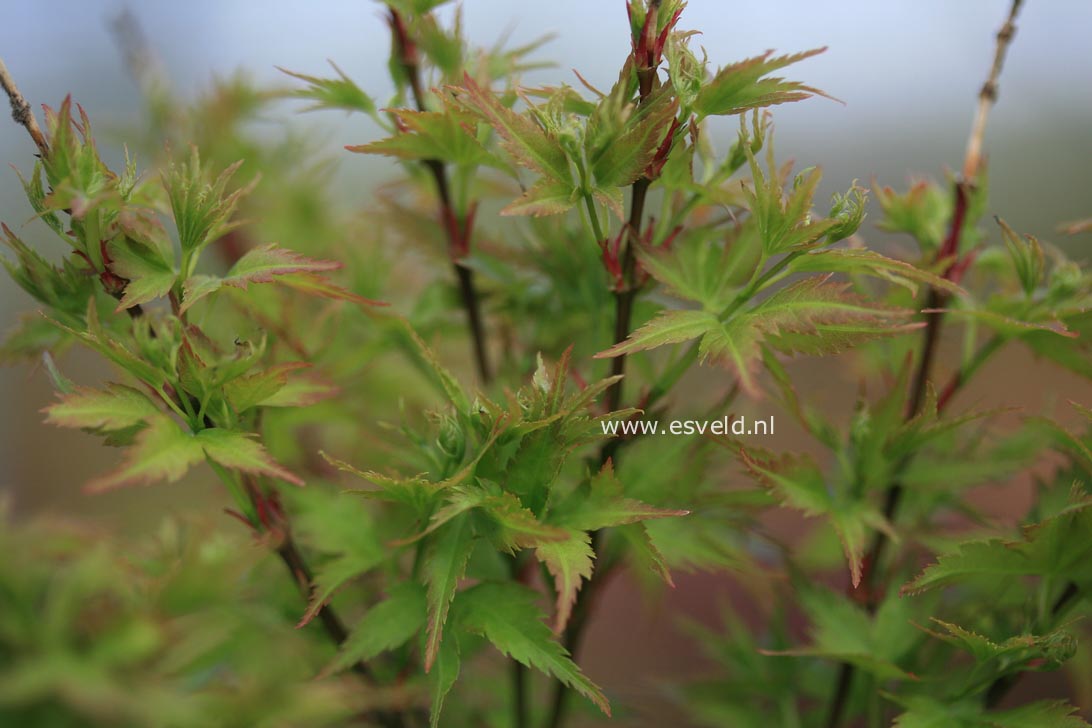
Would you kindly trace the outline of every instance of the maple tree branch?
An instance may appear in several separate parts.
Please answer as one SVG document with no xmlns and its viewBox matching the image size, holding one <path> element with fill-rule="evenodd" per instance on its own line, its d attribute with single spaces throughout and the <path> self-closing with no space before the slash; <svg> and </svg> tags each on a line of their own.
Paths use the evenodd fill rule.
<svg viewBox="0 0 1092 728">
<path fill-rule="evenodd" d="M 468 214 L 467 219 L 460 220 L 452 199 L 446 165 L 440 159 L 426 159 L 421 162 L 433 179 L 440 202 L 441 225 L 447 238 L 449 253 L 471 335 L 473 353 L 479 377 L 483 383 L 489 383 L 493 379 L 485 342 L 486 337 L 481 311 L 480 297 L 475 283 L 473 270 L 466 265 L 464 259 L 469 252 L 472 214 Z M 396 55 L 406 75 L 416 107 L 422 112 L 427 110 L 416 49 L 408 34 L 404 20 L 397 10 L 390 8 L 390 22 Z"/>
<path fill-rule="evenodd" d="M 44 158 L 49 156 L 49 147 L 45 137 L 35 118 L 30 104 L 21 93 L 1 57 L 0 59 L 0 83 L 9 99 L 14 121 L 24 127 L 32 139 L 39 151 L 40 156 Z"/>
<path fill-rule="evenodd" d="M 258 522 L 250 525 L 258 532 L 271 534 L 275 540 L 275 552 L 288 569 L 305 601 L 313 597 L 313 572 L 293 538 L 289 518 L 276 498 L 264 492 L 253 475 L 243 475 L 243 486 L 248 499 L 258 515 Z M 316 615 L 331 641 L 340 647 L 349 637 L 349 632 L 343 621 L 330 603 L 321 605 Z M 375 710 L 368 715 L 385 728 L 400 728 L 405 724 L 400 713 L 384 710 Z M 356 661 L 350 669 L 370 684 L 375 684 L 375 675 L 363 661 Z"/>
<path fill-rule="evenodd" d="M 1015 34 L 1015 21 L 1024 0 L 1013 0 L 1006 21 L 997 35 L 993 62 L 986 81 L 980 90 L 977 108 L 965 155 L 962 176 L 954 185 L 953 212 L 947 237 L 935 254 L 935 262 L 952 259 L 944 276 L 950 276 L 959 260 L 961 238 L 969 204 L 982 162 L 982 148 L 987 120 L 998 95 L 998 82 L 1008 48 Z M 923 336 L 923 348 L 914 377 L 905 419 L 909 420 L 919 413 L 924 403 L 937 353 L 947 293 L 930 286 L 924 308 L 927 320 Z M 884 531 L 876 531 L 864 560 L 865 568 L 860 585 L 866 610 L 872 614 L 878 606 L 877 573 L 888 539 Z M 837 728 L 842 725 L 856 667 L 845 661 L 840 668 L 825 725 L 829 728 Z M 883 516 L 889 523 L 895 520 L 905 489 L 897 479 L 887 490 L 883 506 Z M 965 384 L 971 372 L 958 372 L 946 388 L 937 406 L 939 415 L 958 389 Z M 912 454 L 898 464 L 897 472 L 904 471 L 912 458 Z"/>
<path fill-rule="evenodd" d="M 615 316 L 612 342 L 614 346 L 626 340 L 631 332 L 633 309 L 640 286 L 635 281 L 636 261 L 636 248 L 640 240 L 648 191 L 653 181 L 643 175 L 632 184 L 629 215 L 624 230 L 625 234 L 620 262 L 622 287 L 615 291 Z M 603 564 L 595 570 L 577 595 L 569 622 L 562 636 L 562 644 L 574 658 L 581 644 L 593 603 L 613 570 L 613 565 Z M 612 358 L 610 376 L 622 377 L 612 384 L 605 393 L 606 412 L 613 412 L 621 409 L 624 391 L 623 387 L 626 359 L 624 353 Z M 548 725 L 552 728 L 559 728 L 563 723 L 571 690 L 559 681 L 555 681 Z M 644 104 L 653 90 L 657 67 L 637 69 L 638 85 L 638 107 Z M 600 468 L 613 459 L 622 442 L 621 438 L 611 438 L 602 447 L 599 454 Z M 598 554 L 602 544 L 602 531 L 593 531 L 589 539 L 592 552 Z M 650 10 L 659 8 L 659 2 L 654 2 Z"/>
<path fill-rule="evenodd" d="M 998 97 L 998 83 L 1007 52 L 1015 35 L 1016 29 L 1015 22 L 1024 0 L 1013 0 L 1006 21 L 997 34 L 994 57 L 990 72 L 979 93 L 977 109 L 966 149 L 962 177 L 965 182 L 972 183 L 976 180 L 981 164 L 983 141 L 989 114 Z"/>
</svg>

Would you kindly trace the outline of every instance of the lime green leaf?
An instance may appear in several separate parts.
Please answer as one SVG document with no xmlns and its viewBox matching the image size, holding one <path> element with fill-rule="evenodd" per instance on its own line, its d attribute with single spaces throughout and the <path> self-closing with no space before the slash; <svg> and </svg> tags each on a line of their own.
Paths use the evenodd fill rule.
<svg viewBox="0 0 1092 728">
<path fill-rule="evenodd" d="M 557 592 L 554 632 L 560 634 L 567 624 L 579 591 L 584 580 L 590 579 L 595 555 L 590 544 L 590 535 L 585 532 L 573 530 L 566 540 L 540 544 L 536 549 L 536 558 L 544 564 L 554 580 L 554 586 Z"/>
<path fill-rule="evenodd" d="M 711 361 L 721 364 L 735 373 L 743 389 L 753 394 L 759 391 L 755 374 L 761 359 L 761 343 L 768 340 L 771 346 L 784 351 L 820 354 L 836 352 L 852 345 L 878 337 L 899 334 L 920 327 L 921 323 L 899 324 L 898 320 L 910 316 L 909 310 L 876 308 L 868 305 L 848 293 L 849 284 L 829 283 L 830 274 L 809 278 L 780 290 L 748 310 L 737 313 L 725 320 L 707 311 L 674 311 L 663 313 L 631 334 L 628 339 L 595 356 L 599 358 L 616 356 L 700 337 L 699 356 L 702 362 Z"/>
<path fill-rule="evenodd" d="M 128 280 L 117 309 L 119 311 L 165 296 L 169 292 L 177 277 L 177 273 L 169 262 L 161 257 L 155 249 L 132 243 L 123 237 L 110 242 L 107 247 L 111 261 L 109 267 L 113 273 Z"/>
<path fill-rule="evenodd" d="M 905 309 L 890 309 L 869 305 L 849 292 L 850 283 L 831 283 L 828 275 L 809 278 L 780 290 L 748 312 L 757 319 L 756 326 L 770 335 L 769 342 L 771 346 L 782 351 L 814 354 L 835 353 L 854 345 L 878 337 L 896 335 L 921 327 L 923 323 L 900 324 L 913 313 Z"/>
<path fill-rule="evenodd" d="M 812 218 L 812 201 L 821 177 L 818 169 L 805 170 L 797 175 L 787 196 L 783 194 L 781 173 L 776 165 L 772 140 L 766 142 L 767 172 L 763 172 L 749 146 L 745 146 L 752 176 L 752 185 L 743 187 L 749 202 L 749 207 L 758 229 L 764 252 L 769 256 L 795 249 L 806 249 L 822 242 L 825 237 L 840 225 L 840 221 L 832 218 Z"/>
<path fill-rule="evenodd" d="M 338 78 L 322 78 L 291 71 L 277 66 L 281 72 L 305 82 L 309 87 L 293 90 L 290 96 L 312 100 L 312 104 L 303 110 L 308 111 L 322 109 L 342 109 L 348 111 L 357 111 L 376 117 L 376 107 L 374 101 L 332 61 L 328 61 L 337 74 Z"/>
<path fill-rule="evenodd" d="M 71 427 L 110 430 L 119 430 L 141 424 L 148 419 L 161 414 L 159 408 L 141 391 L 118 384 L 108 384 L 105 390 L 81 388 L 61 398 L 60 402 L 45 408 L 47 422 L 65 427 Z"/>
<path fill-rule="evenodd" d="M 189 161 L 178 164 L 171 162 L 163 177 L 163 182 L 173 214 L 182 250 L 185 255 L 196 252 L 241 224 L 234 214 L 243 196 L 251 190 L 246 186 L 228 193 L 228 183 L 243 161 L 232 164 L 214 178 L 201 161 L 196 147 L 192 147 Z M 196 261 L 193 255 L 190 265 L 182 272 L 184 276 L 189 276 Z"/>
<path fill-rule="evenodd" d="M 346 146 L 349 152 L 384 155 L 412 161 L 435 160 L 471 167 L 485 164 L 500 165 L 473 134 L 473 117 L 466 117 L 453 109 L 447 109 L 443 112 L 416 111 L 401 109 L 390 111 L 398 123 L 399 132 L 392 137 L 362 145 Z"/>
<path fill-rule="evenodd" d="M 387 598 L 367 611 L 357 624 L 341 647 L 336 657 L 325 671 L 337 671 L 345 669 L 359 662 L 366 662 L 384 651 L 396 648 L 407 642 L 425 625 L 427 608 L 424 588 L 417 583 L 406 582 L 392 588 Z"/>
<path fill-rule="evenodd" d="M 185 312 L 195 303 L 223 287 L 224 283 L 222 278 L 202 274 L 189 277 L 183 285 L 183 294 L 181 312 Z"/>
<path fill-rule="evenodd" d="M 183 300 L 181 308 L 184 312 L 199 300 L 226 285 L 244 289 L 250 284 L 274 282 L 277 277 L 303 273 L 311 274 L 335 270 L 342 266 L 338 262 L 311 259 L 272 243 L 249 251 L 236 262 L 224 278 L 214 278 L 207 276 L 194 276 L 187 280 L 183 288 Z"/>
<path fill-rule="evenodd" d="M 637 253 L 642 266 L 650 275 L 665 286 L 675 296 L 700 303 L 703 309 L 717 314 L 728 307 L 759 263 L 761 248 L 755 225 L 745 222 L 726 239 L 723 230 L 710 231 L 702 230 L 683 231 L 673 242 L 670 249 L 639 247 Z"/>
<path fill-rule="evenodd" d="M 260 402 L 263 407 L 305 407 L 337 396 L 340 391 L 337 387 L 322 378 L 315 375 L 302 375 L 289 378 L 285 385 L 275 393 Z"/>
<path fill-rule="evenodd" d="M 852 664 L 882 680 L 917 679 L 897 665 L 900 658 L 914 646 L 916 637 L 907 605 L 896 599 L 887 600 L 874 617 L 859 605 L 844 596 L 822 587 L 808 587 L 797 590 L 801 605 L 811 624 L 810 631 L 811 643 L 808 647 L 772 651 L 762 650 L 763 654 L 786 656 L 806 656 L 840 660 Z"/>
<path fill-rule="evenodd" d="M 437 658 L 447 617 L 459 583 L 465 572 L 474 543 L 473 531 L 470 519 L 464 516 L 456 519 L 437 532 L 430 544 L 429 555 L 424 570 L 428 591 L 428 606 L 429 610 L 425 654 L 425 672 L 430 671 Z"/>
<path fill-rule="evenodd" d="M 651 97 L 634 112 L 630 113 L 619 134 L 602 145 L 590 159 L 592 172 L 598 185 L 605 188 L 628 186 L 643 176 L 664 140 L 667 132 L 678 110 L 678 100 L 666 91 Z"/>
<path fill-rule="evenodd" d="M 278 464 L 268 453 L 250 434 L 218 428 L 209 428 L 196 433 L 195 439 L 209 458 L 224 467 L 234 470 L 277 478 L 299 486 L 304 484 L 300 478 Z"/>
<path fill-rule="evenodd" d="M 528 215 L 538 217 L 563 213 L 572 208 L 577 203 L 576 189 L 570 182 L 544 178 L 539 180 L 520 197 L 501 210 L 500 214 L 506 216 Z"/>
<path fill-rule="evenodd" d="M 1042 701 L 1030 703 L 1010 710 L 985 712 L 980 701 L 940 701 L 924 696 L 914 696 L 900 701 L 908 709 L 894 720 L 896 728 L 1088 728 L 1088 723 L 1073 714 L 1077 709 L 1061 701 Z"/>
<path fill-rule="evenodd" d="M 1026 295 L 1030 297 L 1043 280 L 1045 267 L 1045 257 L 1039 242 L 1034 236 L 1025 235 L 1023 239 L 1006 223 L 998 217 L 997 221 L 1002 230 L 1002 234 L 1016 273 Z"/>
<path fill-rule="evenodd" d="M 143 382 L 156 387 L 162 387 L 166 382 L 166 376 L 162 371 L 132 351 L 116 338 L 104 335 L 98 322 L 93 299 L 88 308 L 87 331 L 77 330 L 53 319 L 47 319 L 54 325 L 85 344 L 89 348 L 96 351 L 127 372 Z"/>
<path fill-rule="evenodd" d="M 375 306 L 382 307 L 390 304 L 366 298 L 337 285 L 320 275 L 308 273 L 293 273 L 280 276 L 278 282 L 296 290 L 312 295 L 333 300 L 339 300 L 351 302 L 364 306 Z"/>
<path fill-rule="evenodd" d="M 131 484 L 153 482 L 159 480 L 178 481 L 192 466 L 204 460 L 205 452 L 195 437 L 166 415 L 162 415 L 149 419 L 147 427 L 138 434 L 134 444 L 128 451 L 121 467 L 112 473 L 93 480 L 87 486 L 88 491 L 99 492 Z"/>
<path fill-rule="evenodd" d="M 265 402 L 279 392 L 288 382 L 288 376 L 292 371 L 310 366 L 302 362 L 294 362 L 277 365 L 264 370 L 232 379 L 224 383 L 224 393 L 231 407 L 237 412 L 243 412 Z"/>
<path fill-rule="evenodd" d="M 481 509 L 499 529 L 498 539 L 503 549 L 510 550 L 532 547 L 565 541 L 570 535 L 566 530 L 544 523 L 537 519 L 532 511 L 524 506 L 518 497 L 510 492 L 501 492 L 485 497 L 479 505 Z"/>
<path fill-rule="evenodd" d="M 609 527 L 616 527 L 653 519 L 686 516 L 690 512 L 685 510 L 659 508 L 624 496 L 622 484 L 615 474 L 612 464 L 609 460 L 591 480 L 587 494 L 578 493 L 558 506 L 551 518 L 571 528 L 586 531 L 594 531 Z"/>
<path fill-rule="evenodd" d="M 703 311 L 686 310 L 661 312 L 658 316 L 635 331 L 624 341 L 606 350 L 595 355 L 595 358 L 607 358 L 655 348 L 668 344 L 683 342 L 701 337 L 718 326 L 717 318 L 713 314 Z"/>
<path fill-rule="evenodd" d="M 784 456 L 779 459 L 763 457 L 741 448 L 740 455 L 744 463 L 752 473 L 791 506 L 810 516 L 825 516 L 840 538 L 849 566 L 853 585 L 857 586 L 861 579 L 866 541 L 871 529 L 880 529 L 893 536 L 883 516 L 864 502 L 846 499 L 831 490 L 818 466 L 807 457 Z"/>
<path fill-rule="evenodd" d="M 868 249 L 839 249 L 816 250 L 797 257 L 786 268 L 793 272 L 828 272 L 870 275 L 904 287 L 916 296 L 919 284 L 923 284 L 951 293 L 961 295 L 966 293 L 960 286 L 934 273 L 919 268 L 907 262 L 887 257 Z"/>
<path fill-rule="evenodd" d="M 458 96 L 468 108 L 478 113 L 500 136 L 502 145 L 520 165 L 536 171 L 555 181 L 571 182 L 571 174 L 568 159 L 559 141 L 539 127 L 527 116 L 519 114 L 504 106 L 490 90 L 481 87 L 467 74 L 464 78 L 465 93 Z"/>
<path fill-rule="evenodd" d="M 232 407 L 238 412 L 243 412 L 256 406 L 275 407 L 300 407 L 309 405 L 335 395 L 338 389 L 318 378 L 303 376 L 289 376 L 296 372 L 311 366 L 304 362 L 286 362 L 264 370 L 229 380 L 224 385 L 224 393 Z"/>
<path fill-rule="evenodd" d="M 1007 671 L 1030 668 L 1032 661 L 1036 661 L 1035 670 L 1053 670 L 1072 657 L 1076 649 L 1076 638 L 1067 630 L 1057 630 L 1045 635 L 1024 634 L 1010 637 L 1001 642 L 996 642 L 982 635 L 953 624 L 933 618 L 933 622 L 943 628 L 944 633 L 926 630 L 931 635 L 968 652 L 979 663 L 998 662 L 997 668 Z"/>
<path fill-rule="evenodd" d="M 883 212 L 883 219 L 880 224 L 880 228 L 893 232 L 902 232 L 911 235 L 927 252 L 938 249 L 947 232 L 952 212 L 952 195 L 935 184 L 927 181 L 917 181 L 903 194 L 899 194 L 889 187 L 874 187 L 874 192 Z"/>
<path fill-rule="evenodd" d="M 453 632 L 440 645 L 430 674 L 431 690 L 430 728 L 438 728 L 440 716 L 445 698 L 450 691 L 458 677 L 461 663 L 458 640 L 458 632 Z"/>
<path fill-rule="evenodd" d="M 519 584 L 485 582 L 465 591 L 457 604 L 459 624 L 469 631 L 481 633 L 503 654 L 528 667 L 542 671 L 588 698 L 606 714 L 610 714 L 609 703 L 598 687 L 588 679 L 572 661 L 566 651 L 553 637 L 550 630 L 542 621 L 543 616 L 535 604 L 536 592 Z"/>
<path fill-rule="evenodd" d="M 1044 333 L 1049 333 L 1068 338 L 1076 338 L 1078 334 L 1068 330 L 1063 322 L 1055 320 L 1037 321 L 1026 321 L 995 311 L 986 309 L 953 308 L 943 310 L 946 314 L 956 318 L 971 319 L 982 323 L 998 334 L 1009 337 L 1020 338 L 1031 334 Z"/>
<path fill-rule="evenodd" d="M 1081 502 L 1044 521 L 1024 528 L 1022 539 L 1014 541 L 995 539 L 965 542 L 952 552 L 941 556 L 936 563 L 928 567 L 915 579 L 903 587 L 903 593 L 914 594 L 946 586 L 966 579 L 978 577 L 1048 576 L 1072 580 L 1092 579 L 1092 544 L 1086 536 L 1092 532 L 1092 503 Z"/>
<path fill-rule="evenodd" d="M 693 104 L 693 109 L 699 118 L 712 115 L 729 115 L 752 109 L 806 99 L 813 95 L 827 96 L 823 92 L 808 86 L 776 77 L 766 77 L 772 72 L 826 51 L 823 47 L 791 55 L 772 57 L 772 51 L 736 63 L 720 69 L 712 80 L 703 85 Z"/>
<path fill-rule="evenodd" d="M 1088 728 L 1089 724 L 1074 713 L 1078 710 L 1064 701 L 1038 701 L 1008 710 L 991 712 L 986 715 L 986 726 L 1001 728 Z"/>
</svg>

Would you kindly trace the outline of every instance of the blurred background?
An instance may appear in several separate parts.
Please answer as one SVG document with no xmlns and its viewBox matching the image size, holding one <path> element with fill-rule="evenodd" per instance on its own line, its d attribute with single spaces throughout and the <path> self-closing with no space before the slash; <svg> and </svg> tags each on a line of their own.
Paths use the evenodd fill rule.
<svg viewBox="0 0 1092 728">
<path fill-rule="evenodd" d="M 700 42 L 715 67 L 772 49 L 787 53 L 827 45 L 829 51 L 790 70 L 792 77 L 822 89 L 845 103 L 817 99 L 774 109 L 779 157 L 825 170 L 819 200 L 857 180 L 902 188 L 913 174 L 936 177 L 960 165 L 976 99 L 992 58 L 995 34 L 1008 10 L 1008 0 L 844 2 L 691 0 L 682 26 L 703 29 Z M 241 69 L 258 84 L 291 85 L 273 66 L 326 76 L 330 58 L 380 102 L 392 92 L 385 68 L 390 39 L 379 5 L 365 0 L 301 3 L 288 1 L 196 0 L 185 3 L 125 4 L 104 0 L 5 3 L 0 30 L 0 54 L 32 104 L 57 105 L 69 93 L 89 111 L 108 162 L 124 158 L 119 139 L 139 124 L 146 104 L 124 61 L 113 22 L 126 10 L 137 20 L 173 91 L 184 98 Z M 991 214 L 1001 214 L 1017 229 L 1063 245 L 1080 260 L 1080 238 L 1060 241 L 1058 224 L 1092 215 L 1089 169 L 1092 145 L 1092 3 L 1082 0 L 1030 0 L 1022 13 L 987 134 Z M 223 498 L 210 477 L 191 478 L 183 487 L 159 487 L 91 497 L 80 490 L 89 475 L 110 469 L 117 454 L 83 433 L 45 427 L 39 410 L 54 397 L 43 368 L 23 364 L 0 368 L 0 491 L 10 498 L 16 512 L 80 515 L 113 530 L 139 534 L 156 529 L 163 511 L 199 510 Z M 595 86 L 610 86 L 629 45 L 623 0 L 552 0 L 544 3 L 466 0 L 461 5 L 465 33 L 471 43 L 490 46 L 506 35 L 515 46 L 552 32 L 558 36 L 536 55 L 557 65 L 525 75 L 525 84 L 577 82 L 569 69 L 576 69 Z M 640 695 L 652 660 L 660 673 L 696 670 L 694 654 L 670 646 L 678 637 L 651 613 L 634 616 L 626 606 L 639 595 L 624 582 L 608 594 L 601 614 L 628 616 L 599 621 L 588 644 L 587 672 L 616 689 Z M 371 188 L 395 172 L 385 159 L 344 154 L 341 147 L 373 140 L 378 130 L 364 119 L 334 113 L 300 116 L 292 104 L 282 104 L 257 131 L 274 137 L 302 129 L 334 159 L 336 201 L 347 208 L 360 205 Z M 1018 352 L 994 360 L 968 399 L 1004 390 L 1008 402 L 1041 404 L 1041 382 L 1050 377 L 1053 391 L 1081 395 L 1075 380 Z M 0 171 L 0 218 L 18 231 L 32 215 L 14 170 Z M 32 168 L 33 144 L 6 116 L 0 126 L 0 158 L 26 172 Z M 717 594 L 682 576 L 673 604 L 702 621 L 712 621 Z M 0 278 L 0 329 L 8 330 L 33 302 L 6 277 Z M 82 383 L 104 376 L 108 370 L 93 357 L 67 357 L 64 371 Z M 735 134 L 734 120 L 723 120 L 715 129 L 722 150 Z M 30 242 L 48 239 L 43 227 L 32 223 L 19 232 Z M 633 629 L 639 619 L 644 639 L 618 643 L 619 632 Z M 802 375 L 819 381 L 839 374 L 819 367 Z M 874 240 L 884 236 L 867 220 L 861 234 Z M 614 657 L 599 656 L 596 647 L 613 644 Z M 790 447 L 791 431 L 769 447 Z M 999 516 L 1006 512 L 1005 498 L 990 505 Z M 1007 495 L 1015 506 L 1022 497 L 1018 488 Z"/>
</svg>

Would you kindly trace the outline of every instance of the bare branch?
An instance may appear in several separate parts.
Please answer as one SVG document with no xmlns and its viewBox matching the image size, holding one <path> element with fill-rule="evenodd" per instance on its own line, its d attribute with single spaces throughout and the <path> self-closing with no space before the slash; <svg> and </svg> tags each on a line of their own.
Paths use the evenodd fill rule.
<svg viewBox="0 0 1092 728">
<path fill-rule="evenodd" d="M 21 93 L 2 59 L 0 59 L 0 82 L 10 101 L 12 112 L 12 118 L 19 124 L 25 128 L 38 148 L 42 157 L 47 157 L 49 153 L 49 148 L 45 137 L 35 118 L 30 104 Z"/>
<path fill-rule="evenodd" d="M 988 76 L 979 93 L 977 110 L 968 141 L 962 174 L 964 183 L 973 184 L 980 169 L 984 136 L 989 114 L 998 97 L 998 82 L 1008 49 L 1015 35 L 1016 29 L 1015 22 L 1024 0 L 1013 0 L 1008 17 L 996 36 L 997 40 L 993 62 Z"/>
</svg>

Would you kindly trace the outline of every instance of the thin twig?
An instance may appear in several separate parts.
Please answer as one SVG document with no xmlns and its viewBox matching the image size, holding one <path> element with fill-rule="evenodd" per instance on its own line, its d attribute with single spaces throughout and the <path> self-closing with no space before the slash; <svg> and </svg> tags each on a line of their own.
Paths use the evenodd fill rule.
<svg viewBox="0 0 1092 728">
<path fill-rule="evenodd" d="M 1008 17 L 998 33 L 993 62 L 988 76 L 980 91 L 976 113 L 966 150 L 962 175 L 965 182 L 973 184 L 976 179 L 981 166 L 982 152 L 985 131 L 989 114 L 998 97 L 998 81 L 1003 68 L 1006 55 L 1016 32 L 1015 22 L 1024 0 L 1013 0 Z"/>
<path fill-rule="evenodd" d="M 982 165 L 982 147 L 988 116 L 998 96 L 998 82 L 1008 48 L 1015 34 L 1015 21 L 1024 0 L 1013 0 L 1005 23 L 998 33 L 993 62 L 987 79 L 979 93 L 978 104 L 965 155 L 962 177 L 955 183 L 953 212 L 948 235 L 936 254 L 936 262 L 947 259 L 951 260 L 945 275 L 952 275 L 959 257 L 961 238 L 970 198 Z M 927 324 L 923 334 L 923 348 L 914 377 L 905 417 L 909 419 L 918 414 L 924 402 L 936 357 L 943 320 L 942 309 L 946 300 L 946 293 L 931 286 L 926 297 Z M 866 566 L 859 588 L 863 590 L 865 608 L 871 613 L 878 607 L 877 575 L 888 539 L 884 531 L 876 531 L 864 561 Z M 856 668 L 849 662 L 841 664 L 825 725 L 829 728 L 837 728 L 842 725 Z M 889 523 L 895 520 L 904 492 L 903 484 L 897 480 L 887 489 L 882 513 Z M 966 377 L 958 376 L 945 388 L 943 404 L 938 403 L 938 414 L 966 381 Z M 911 457 L 907 457 L 895 470 L 900 473 L 908 465 Z"/>
<path fill-rule="evenodd" d="M 460 293 L 461 302 L 466 314 L 471 335 L 473 351 L 479 377 L 483 383 L 490 383 L 492 375 L 485 343 L 485 333 L 481 313 L 480 298 L 475 285 L 473 271 L 465 263 L 465 257 L 469 252 L 471 230 L 469 220 L 459 220 L 453 203 L 445 164 L 441 160 L 429 159 L 421 162 L 433 178 L 440 203 L 441 225 L 447 237 L 450 257 Z M 404 20 L 397 10 L 390 8 L 390 21 L 395 51 L 406 75 L 418 111 L 427 111 L 415 46 L 409 36 Z"/>
<path fill-rule="evenodd" d="M 19 124 L 25 128 L 37 147 L 41 157 L 46 158 L 49 154 L 49 147 L 45 137 L 35 118 L 31 106 L 19 90 L 2 59 L 0 57 L 0 83 L 9 99 L 12 111 L 12 118 Z"/>
<path fill-rule="evenodd" d="M 643 176 L 631 185 L 630 208 L 620 262 L 622 287 L 615 292 L 615 323 L 613 333 L 613 344 L 617 345 L 627 339 L 631 330 L 633 309 L 639 288 L 635 281 L 636 253 L 644 221 L 644 211 L 651 180 Z M 613 572 L 612 566 L 605 563 L 596 569 L 578 594 L 567 626 L 562 636 L 562 642 L 567 651 L 575 658 L 583 637 L 593 605 L 604 584 Z M 612 358 L 611 376 L 622 377 L 609 387 L 604 395 L 607 412 L 617 411 L 622 407 L 626 354 Z M 555 681 L 549 723 L 550 728 L 559 728 L 563 724 L 571 691 L 559 681 Z M 653 90 L 656 79 L 657 67 L 637 68 L 638 86 L 638 106 L 644 104 Z M 613 459 L 621 443 L 621 439 L 611 438 L 601 448 L 599 456 L 600 468 Z M 591 533 L 590 547 L 597 555 L 602 544 L 601 531 Z M 650 4 L 649 13 L 657 12 L 660 3 L 656 1 Z"/>
<path fill-rule="evenodd" d="M 269 533 L 277 543 L 275 551 L 292 576 L 304 600 L 311 600 L 314 580 L 313 573 L 293 537 L 289 519 L 276 498 L 264 493 L 253 476 L 247 475 L 243 479 L 244 490 L 258 516 L 258 522 L 250 524 L 259 533 Z M 348 638 L 350 632 L 331 604 L 327 603 L 318 608 L 317 617 L 331 641 L 340 647 Z M 401 728 L 404 724 L 401 714 L 387 710 L 376 710 L 369 715 L 385 728 Z M 357 661 L 351 665 L 351 670 L 370 684 L 375 684 L 375 676 L 364 661 Z"/>
</svg>

